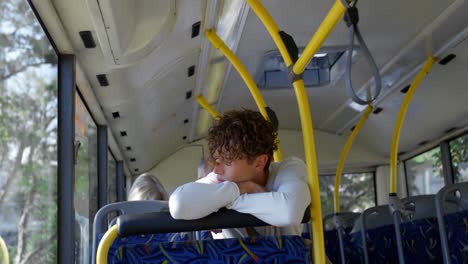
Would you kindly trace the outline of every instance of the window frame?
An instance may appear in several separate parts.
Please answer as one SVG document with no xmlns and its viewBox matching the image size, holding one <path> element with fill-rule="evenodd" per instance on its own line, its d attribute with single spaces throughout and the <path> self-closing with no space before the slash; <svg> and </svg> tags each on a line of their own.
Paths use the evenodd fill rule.
<svg viewBox="0 0 468 264">
<path fill-rule="evenodd" d="M 112 161 L 113 159 L 115 166 L 115 170 L 113 171 L 108 170 L 110 169 L 109 162 L 107 164 L 107 171 L 109 177 L 109 172 L 115 182 L 115 193 L 116 201 L 113 202 L 119 202 L 118 197 L 117 175 L 117 165 L 118 161 L 109 146 L 108 147 L 108 154 L 111 154 L 109 155 L 108 156 L 108 162 L 112 157 Z M 109 193 L 107 193 L 107 197 L 108 203 L 111 203 L 109 195 Z M 109 186 L 109 182 L 107 182 L 107 187 Z M 107 179 L 109 179 L 108 177 Z"/>
<path fill-rule="evenodd" d="M 450 147 L 450 142 L 462 137 L 468 136 L 468 127 L 465 127 L 460 130 L 442 137 L 438 140 L 436 140 L 421 147 L 407 154 L 406 153 L 400 156 L 404 156 L 400 160 L 403 164 L 405 180 L 407 194 L 409 198 L 410 196 L 407 171 L 407 162 L 415 157 L 430 151 L 436 148 L 439 148 L 441 153 L 441 159 L 443 176 L 444 182 L 444 186 L 454 184 L 455 180 L 455 176 L 453 167 L 452 158 Z"/>
</svg>

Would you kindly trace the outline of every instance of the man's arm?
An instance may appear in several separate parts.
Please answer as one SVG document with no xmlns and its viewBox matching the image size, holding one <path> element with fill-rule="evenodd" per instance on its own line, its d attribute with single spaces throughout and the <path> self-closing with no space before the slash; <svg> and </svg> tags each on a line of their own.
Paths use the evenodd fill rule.
<svg viewBox="0 0 468 264">
<path fill-rule="evenodd" d="M 172 217 L 176 219 L 181 219 L 188 220 L 201 218 L 218 211 L 221 207 L 226 207 L 239 197 L 239 189 L 235 183 L 226 181 L 221 183 L 217 183 L 216 176 L 215 174 L 210 174 L 206 177 L 201 179 L 196 182 L 188 183 L 178 187 L 170 197 L 169 202 L 169 209 Z"/>
<path fill-rule="evenodd" d="M 291 164 L 282 168 L 278 172 L 277 179 L 273 187 L 274 191 L 270 192 L 243 194 L 227 207 L 243 213 L 251 214 L 265 222 L 275 226 L 284 226 L 299 225 L 303 217 L 305 210 L 310 203 L 310 195 L 307 184 L 305 180 L 306 171 L 304 163 L 301 161 L 293 160 Z"/>
<path fill-rule="evenodd" d="M 229 206 L 226 208 L 235 210 L 242 213 L 247 213 L 252 215 L 269 224 L 280 227 L 285 226 L 297 225 L 301 223 L 305 210 L 310 203 L 310 197 L 307 185 L 304 183 L 299 183 L 291 182 L 283 185 L 278 191 L 270 192 L 246 194 L 242 195 L 238 198 Z"/>
</svg>

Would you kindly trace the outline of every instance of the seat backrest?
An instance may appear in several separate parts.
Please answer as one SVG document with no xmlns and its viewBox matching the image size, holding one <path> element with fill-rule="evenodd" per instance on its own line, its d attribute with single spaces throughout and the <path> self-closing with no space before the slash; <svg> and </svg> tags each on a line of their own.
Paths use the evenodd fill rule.
<svg viewBox="0 0 468 264">
<path fill-rule="evenodd" d="M 298 236 L 261 236 L 254 238 L 230 239 L 168 242 L 160 241 L 153 235 L 145 235 L 143 236 L 130 236 L 116 239 L 109 250 L 108 263 L 154 263 L 267 263 L 311 263 L 309 249 L 302 238 Z"/>
<path fill-rule="evenodd" d="M 367 209 L 360 215 L 355 224 L 351 233 L 358 232 L 363 228 L 367 230 L 375 228 L 392 224 L 392 218 L 389 209 L 389 205 L 383 205 L 379 206 L 373 207 Z"/>
<path fill-rule="evenodd" d="M 362 213 L 348 212 L 340 212 L 338 213 L 333 213 L 326 215 L 323 219 L 324 229 L 328 231 L 328 230 L 332 230 L 336 228 L 336 221 L 339 221 L 341 226 L 345 229 L 352 228 L 353 228 L 357 220 L 361 214 Z"/>
<path fill-rule="evenodd" d="M 468 236 L 466 236 L 466 231 L 465 222 L 468 222 L 468 183 L 460 183 L 448 185 L 439 190 L 436 196 L 436 202 L 437 218 L 441 242 L 444 263 L 451 263 L 451 261 L 455 261 L 457 263 L 465 258 L 468 258 L 468 253 L 464 245 L 468 243 Z M 452 213 L 450 207 L 455 207 L 458 212 Z"/>
<path fill-rule="evenodd" d="M 435 200 L 435 195 L 419 195 L 417 196 L 413 196 L 402 199 L 401 201 L 407 211 L 410 212 L 409 218 L 404 220 L 415 220 L 432 217 L 436 217 Z"/>
<path fill-rule="evenodd" d="M 94 220 L 93 226 L 92 259 L 92 263 L 95 264 L 96 262 L 96 255 L 98 244 L 98 235 L 104 233 L 108 229 L 107 217 L 109 213 L 118 212 L 122 215 L 129 214 L 135 214 L 142 213 L 155 212 L 168 211 L 168 201 L 143 200 L 141 201 L 127 201 L 109 204 L 101 208 L 96 214 Z"/>
</svg>

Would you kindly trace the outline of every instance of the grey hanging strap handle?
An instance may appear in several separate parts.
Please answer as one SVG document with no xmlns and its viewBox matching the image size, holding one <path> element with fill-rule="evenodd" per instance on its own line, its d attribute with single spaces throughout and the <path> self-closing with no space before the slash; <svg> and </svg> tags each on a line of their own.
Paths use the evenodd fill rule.
<svg viewBox="0 0 468 264">
<path fill-rule="evenodd" d="M 381 78 L 379 70 L 361 34 L 357 24 L 359 20 L 358 10 L 356 9 L 357 0 L 355 0 L 353 5 L 351 6 L 346 0 L 342 0 L 343 4 L 347 6 L 347 10 L 345 14 L 344 19 L 349 29 L 350 35 L 350 42 L 348 50 L 348 54 L 346 62 L 345 79 L 345 89 L 349 97 L 355 102 L 361 105 L 367 105 L 371 103 L 377 99 L 381 91 Z M 362 99 L 357 95 L 352 86 L 351 74 L 352 62 L 352 55 L 354 48 L 354 39 L 355 35 L 359 43 L 360 47 L 365 57 L 365 58 L 371 69 L 375 82 L 376 88 L 374 97 L 370 96 L 365 100 Z"/>
</svg>

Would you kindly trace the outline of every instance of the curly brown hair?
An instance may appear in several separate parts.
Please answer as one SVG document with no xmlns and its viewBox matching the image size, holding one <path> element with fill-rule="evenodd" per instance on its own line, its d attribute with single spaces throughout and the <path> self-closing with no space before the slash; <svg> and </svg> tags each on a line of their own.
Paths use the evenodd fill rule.
<svg viewBox="0 0 468 264">
<path fill-rule="evenodd" d="M 211 159 L 214 160 L 221 158 L 228 164 L 233 160 L 242 159 L 247 159 L 248 162 L 252 162 L 255 157 L 263 154 L 267 154 L 271 158 L 275 150 L 277 150 L 277 133 L 270 122 L 264 119 L 260 112 L 247 109 L 226 112 L 209 130 L 208 135 L 208 145 Z M 265 167 L 266 171 L 269 166 L 269 161 Z"/>
</svg>

